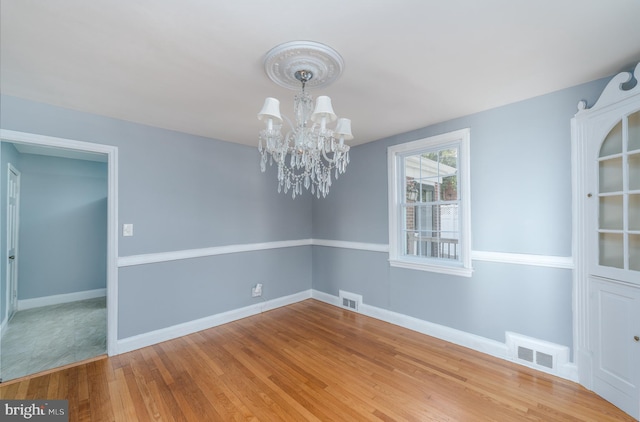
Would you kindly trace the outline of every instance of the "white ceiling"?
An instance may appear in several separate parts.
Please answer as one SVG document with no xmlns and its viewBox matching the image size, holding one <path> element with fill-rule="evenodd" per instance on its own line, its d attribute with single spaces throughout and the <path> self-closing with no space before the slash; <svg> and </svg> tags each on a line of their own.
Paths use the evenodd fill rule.
<svg viewBox="0 0 640 422">
<path fill-rule="evenodd" d="M 54 0 L 2 0 L 0 4 L 0 90 L 4 94 L 155 126 L 255 146 L 261 123 L 255 118 L 266 96 L 278 97 L 288 115 L 294 92 L 279 87 L 268 79 L 261 64 L 265 53 L 276 45 L 293 40 L 314 40 L 334 47 L 345 59 L 345 70 L 338 82 L 312 95 L 329 94 L 338 116 L 351 118 L 356 145 L 568 87 L 630 69 L 640 58 L 640 0 L 326 0 L 319 2 L 300 0 Z"/>
</svg>

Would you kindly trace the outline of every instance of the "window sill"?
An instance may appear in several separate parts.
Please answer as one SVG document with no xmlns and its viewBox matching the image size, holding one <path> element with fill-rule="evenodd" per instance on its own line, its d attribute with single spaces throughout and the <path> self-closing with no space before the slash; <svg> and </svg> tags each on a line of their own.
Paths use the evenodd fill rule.
<svg viewBox="0 0 640 422">
<path fill-rule="evenodd" d="M 396 267 L 424 271 L 432 272 L 451 275 L 467 277 L 471 277 L 473 272 L 472 268 L 457 267 L 441 265 L 435 265 L 394 259 L 389 259 L 389 262 L 392 267 Z"/>
</svg>

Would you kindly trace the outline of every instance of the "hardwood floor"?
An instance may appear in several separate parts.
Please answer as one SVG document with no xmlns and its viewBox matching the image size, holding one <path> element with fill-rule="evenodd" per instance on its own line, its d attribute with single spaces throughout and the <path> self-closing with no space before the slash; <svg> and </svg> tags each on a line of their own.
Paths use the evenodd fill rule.
<svg viewBox="0 0 640 422">
<path fill-rule="evenodd" d="M 70 421 L 258 421 L 521 421 L 630 421 L 634 420 L 612 405 L 577 384 L 313 300 L 312 299 L 115 357 L 101 359 L 31 378 L 0 385 L 0 399 L 69 399 Z"/>
</svg>

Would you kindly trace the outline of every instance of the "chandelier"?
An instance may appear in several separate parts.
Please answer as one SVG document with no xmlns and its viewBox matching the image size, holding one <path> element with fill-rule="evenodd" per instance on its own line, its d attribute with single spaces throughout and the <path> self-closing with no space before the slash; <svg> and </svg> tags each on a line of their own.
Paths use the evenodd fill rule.
<svg viewBox="0 0 640 422">
<path fill-rule="evenodd" d="M 280 113 L 278 100 L 272 97 L 266 98 L 262 109 L 258 114 L 258 119 L 265 123 L 265 128 L 259 132 L 260 171 L 265 172 L 267 163 L 277 165 L 278 192 L 292 191 L 292 198 L 303 193 L 303 187 L 318 197 L 326 197 L 332 184 L 332 175 L 336 180 L 340 174 L 344 173 L 349 162 L 349 146 L 344 142 L 353 139 L 351 131 L 351 120 L 344 118 L 338 119 L 332 108 L 331 99 L 326 96 L 318 96 L 314 105 L 313 98 L 304 88 L 309 87 L 324 87 L 336 80 L 340 75 L 344 66 L 342 58 L 336 51 L 325 45 L 309 41 L 294 41 L 277 46 L 267 53 L 265 60 L 265 71 L 272 81 L 281 86 L 300 90 L 294 97 L 294 124 L 287 118 L 288 129 L 283 133 L 283 118 Z M 336 121 L 334 129 L 328 126 Z"/>
</svg>

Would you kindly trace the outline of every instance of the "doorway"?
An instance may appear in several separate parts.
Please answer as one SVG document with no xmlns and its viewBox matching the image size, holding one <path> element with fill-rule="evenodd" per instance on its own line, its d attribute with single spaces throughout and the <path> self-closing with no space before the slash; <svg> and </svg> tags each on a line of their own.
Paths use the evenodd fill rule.
<svg viewBox="0 0 640 422">
<path fill-rule="evenodd" d="M 107 174 L 106 179 L 106 248 L 106 289 L 103 289 L 102 299 L 103 307 L 106 297 L 106 348 L 107 354 L 112 355 L 116 354 L 117 331 L 117 207 L 117 147 L 43 136 L 4 130 L 0 130 L 0 140 L 15 144 L 25 148 L 47 148 L 54 151 L 54 155 L 79 158 L 83 156 L 101 156 L 106 163 Z M 86 304 L 90 308 L 98 306 L 99 299 L 89 298 Z M 44 309 L 37 303 L 38 309 Z M 6 272 L 10 272 L 9 265 Z M 3 216 L 2 220 L 8 221 Z"/>
<path fill-rule="evenodd" d="M 20 173 L 13 165 L 9 164 L 8 167 L 7 192 L 7 273 L 6 305 L 5 318 L 7 323 L 11 321 L 17 309 L 17 293 L 18 271 L 18 244 L 19 222 Z"/>
</svg>

